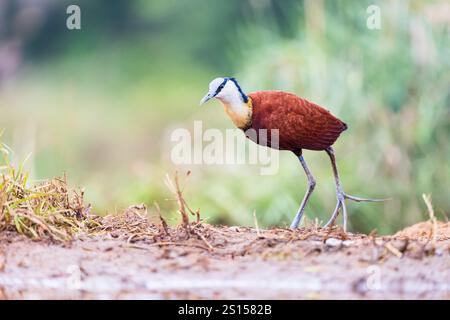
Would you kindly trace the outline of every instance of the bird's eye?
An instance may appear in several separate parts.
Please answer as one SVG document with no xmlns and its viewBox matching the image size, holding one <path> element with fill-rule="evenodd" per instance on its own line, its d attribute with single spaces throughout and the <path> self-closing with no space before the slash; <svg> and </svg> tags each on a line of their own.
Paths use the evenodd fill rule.
<svg viewBox="0 0 450 320">
<path fill-rule="evenodd" d="M 221 84 L 216 90 L 216 91 L 214 95 L 216 95 L 224 88 L 225 84 L 225 82 Z"/>
</svg>

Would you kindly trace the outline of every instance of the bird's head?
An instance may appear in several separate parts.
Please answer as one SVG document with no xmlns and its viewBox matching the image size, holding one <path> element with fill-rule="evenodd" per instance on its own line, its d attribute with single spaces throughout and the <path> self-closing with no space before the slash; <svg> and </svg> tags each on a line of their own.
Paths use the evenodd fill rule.
<svg viewBox="0 0 450 320">
<path fill-rule="evenodd" d="M 219 77 L 210 82 L 209 87 L 208 93 L 204 96 L 200 102 L 200 106 L 205 103 L 212 98 L 216 98 L 220 100 L 225 103 L 232 103 L 236 99 L 241 99 L 242 102 L 246 103 L 248 102 L 248 98 L 244 93 L 240 87 L 236 79 L 229 77 Z"/>
</svg>

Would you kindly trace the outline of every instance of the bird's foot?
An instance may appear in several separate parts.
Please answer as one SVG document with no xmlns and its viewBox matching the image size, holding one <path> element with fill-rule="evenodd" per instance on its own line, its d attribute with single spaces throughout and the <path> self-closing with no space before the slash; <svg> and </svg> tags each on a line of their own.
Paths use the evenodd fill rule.
<svg viewBox="0 0 450 320">
<path fill-rule="evenodd" d="M 337 218 L 339 214 L 339 210 L 342 209 L 343 215 L 343 229 L 345 233 L 347 230 L 347 226 L 348 216 L 346 207 L 345 203 L 345 199 L 351 200 L 357 202 L 381 202 L 391 200 L 391 198 L 380 199 L 370 198 L 363 198 L 345 194 L 342 190 L 337 190 L 336 194 L 337 196 L 337 203 L 335 208 L 329 221 L 325 224 L 324 229 L 332 226 Z"/>
</svg>

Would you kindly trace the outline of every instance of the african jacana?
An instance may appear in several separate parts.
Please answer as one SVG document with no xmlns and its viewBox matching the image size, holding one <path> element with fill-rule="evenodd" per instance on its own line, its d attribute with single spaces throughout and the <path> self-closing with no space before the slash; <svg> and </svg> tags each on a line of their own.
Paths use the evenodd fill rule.
<svg viewBox="0 0 450 320">
<path fill-rule="evenodd" d="M 259 129 L 278 130 L 279 135 L 277 149 L 292 151 L 298 158 L 306 174 L 308 182 L 308 188 L 290 228 L 297 228 L 304 213 L 305 208 L 316 184 L 315 180 L 302 154 L 303 149 L 319 151 L 325 151 L 330 158 L 335 180 L 336 188 L 337 203 L 330 219 L 324 227 L 333 225 L 342 207 L 343 215 L 343 229 L 347 230 L 347 212 L 344 200 L 347 199 L 359 202 L 364 201 L 372 202 L 381 201 L 385 199 L 371 199 L 355 197 L 344 193 L 339 176 L 334 153 L 332 146 L 342 132 L 347 129 L 347 125 L 333 115 L 327 110 L 309 101 L 294 94 L 280 91 L 259 91 L 246 95 L 241 88 L 235 78 L 226 77 L 214 79 L 209 85 L 209 92 L 201 99 L 200 106 L 212 98 L 218 98 L 223 104 L 226 112 L 236 126 L 244 131 L 254 129 L 257 133 Z M 273 147 L 270 143 L 268 138 L 268 146 Z"/>
</svg>

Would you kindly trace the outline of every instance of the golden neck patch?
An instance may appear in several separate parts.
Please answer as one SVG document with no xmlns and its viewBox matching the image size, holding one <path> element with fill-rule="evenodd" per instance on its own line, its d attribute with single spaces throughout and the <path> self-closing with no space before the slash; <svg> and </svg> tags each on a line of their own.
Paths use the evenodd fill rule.
<svg viewBox="0 0 450 320">
<path fill-rule="evenodd" d="M 251 98 L 249 96 L 248 103 L 242 102 L 238 105 L 233 105 L 223 102 L 224 107 L 226 112 L 236 126 L 237 127 L 243 130 L 248 129 L 251 125 L 252 119 L 252 115 L 253 107 Z"/>
</svg>

